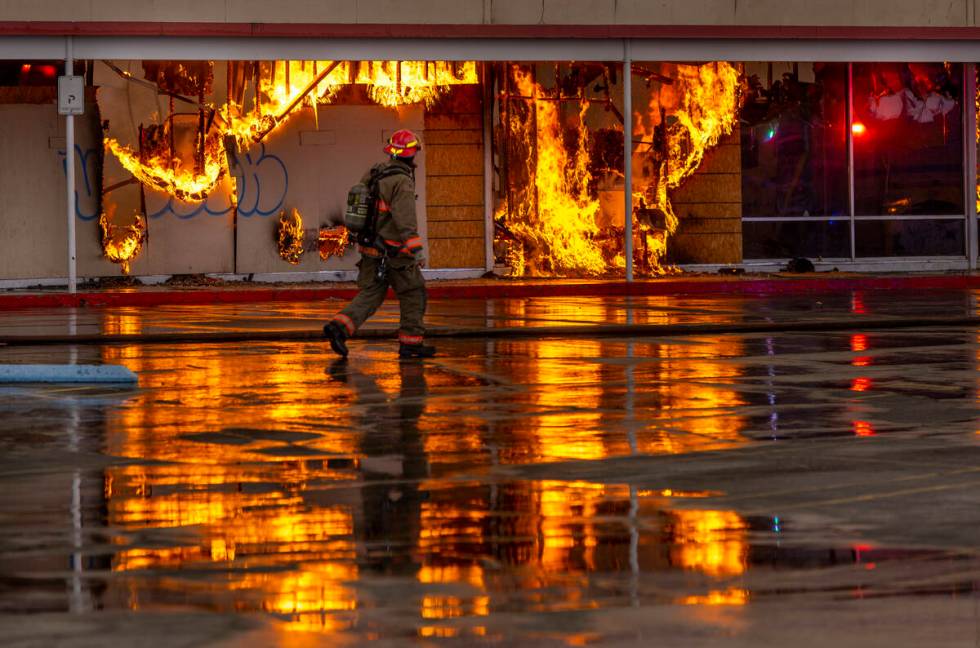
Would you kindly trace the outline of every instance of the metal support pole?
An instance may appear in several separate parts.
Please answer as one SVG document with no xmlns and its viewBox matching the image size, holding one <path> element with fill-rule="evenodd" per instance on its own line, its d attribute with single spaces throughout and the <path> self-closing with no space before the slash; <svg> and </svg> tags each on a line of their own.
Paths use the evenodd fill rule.
<svg viewBox="0 0 980 648">
<path fill-rule="evenodd" d="M 492 67 L 486 62 L 482 62 L 483 100 L 483 114 L 484 192 L 484 225 L 485 261 L 484 268 L 487 273 L 493 271 L 495 259 L 493 246 L 494 230 L 493 151 L 494 147 L 493 130 L 493 104 L 496 95 L 493 87 L 494 79 L 491 73 Z"/>
<path fill-rule="evenodd" d="M 850 247 L 850 255 L 852 261 L 856 260 L 855 196 L 854 148 L 852 125 L 853 121 L 853 64 L 848 62 L 847 67 L 848 74 L 845 134 L 846 135 L 848 162 L 848 184 Z"/>
<path fill-rule="evenodd" d="M 75 214 L 76 208 L 75 171 L 75 146 L 74 115 L 67 115 L 65 126 L 66 137 L 65 141 L 66 153 L 66 181 L 67 215 L 68 272 L 68 287 L 69 293 L 75 293 L 77 284 L 76 265 Z M 66 42 L 65 76 L 73 76 L 73 37 L 67 36 Z"/>
<path fill-rule="evenodd" d="M 625 263 L 626 281 L 633 282 L 633 231 L 632 214 L 633 210 L 632 189 L 632 99 L 632 85 L 631 78 L 632 74 L 631 43 L 630 39 L 624 39 L 623 89 L 624 99 L 623 114 L 624 144 L 624 211 Z"/>
<path fill-rule="evenodd" d="M 968 266 L 970 270 L 976 270 L 978 266 L 977 180 L 977 117 L 975 105 L 976 89 L 976 76 L 975 63 L 964 63 L 964 97 L 962 102 L 964 113 L 964 155 L 965 164 L 964 175 L 965 185 L 964 189 L 965 203 L 966 227 L 965 231 L 967 239 L 966 250 L 968 257 Z"/>
</svg>

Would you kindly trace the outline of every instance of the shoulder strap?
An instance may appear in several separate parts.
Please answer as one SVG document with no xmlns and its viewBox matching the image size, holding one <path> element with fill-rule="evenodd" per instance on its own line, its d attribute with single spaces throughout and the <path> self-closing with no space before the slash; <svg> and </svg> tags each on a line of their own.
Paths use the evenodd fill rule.
<svg viewBox="0 0 980 648">
<path fill-rule="evenodd" d="M 372 180 L 376 182 L 384 178 L 401 174 L 410 177 L 410 173 L 404 168 L 397 166 L 392 166 L 380 171 L 373 176 Z"/>
</svg>

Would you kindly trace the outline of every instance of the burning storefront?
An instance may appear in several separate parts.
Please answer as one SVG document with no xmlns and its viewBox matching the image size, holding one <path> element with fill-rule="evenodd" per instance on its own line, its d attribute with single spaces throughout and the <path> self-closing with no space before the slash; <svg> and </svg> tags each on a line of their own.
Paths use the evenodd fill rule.
<svg viewBox="0 0 980 648">
<path fill-rule="evenodd" d="M 356 259 L 340 219 L 346 190 L 378 156 L 389 132 L 405 127 L 421 132 L 426 145 L 418 173 L 420 228 L 429 248 L 430 272 L 438 276 L 477 276 L 489 270 L 503 276 L 584 277 L 657 276 L 685 269 L 738 265 L 775 268 L 800 255 L 830 265 L 897 267 L 915 258 L 971 264 L 975 174 L 969 154 L 977 117 L 965 99 L 976 93 L 973 66 L 953 63 L 664 62 L 622 61 L 378 60 L 328 59 L 231 60 L 89 59 L 82 62 L 88 104 L 69 157 L 52 106 L 55 63 L 16 62 L 0 90 L 0 135 L 24 146 L 6 151 L 9 170 L 0 179 L 8 199 L 0 259 L 0 282 L 63 277 L 57 192 L 38 191 L 39 183 L 60 182 L 69 159 L 74 158 L 78 276 L 89 278 L 126 274 L 151 279 L 191 273 L 282 280 L 349 278 Z M 30 225 L 13 217 L 28 210 L 37 215 Z"/>
<path fill-rule="evenodd" d="M 498 143 L 501 196 L 495 217 L 498 257 L 514 275 L 602 276 L 622 274 L 626 267 L 624 186 L 624 122 L 620 66 L 586 64 L 521 66 L 505 64 L 498 69 L 500 108 Z M 735 128 L 739 93 L 738 71 L 731 65 L 723 62 L 700 65 L 671 65 L 635 66 L 632 73 L 647 82 L 631 94 L 634 128 L 631 140 L 633 163 L 633 263 L 643 275 L 673 271 L 668 259 L 668 239 L 679 227 L 670 194 L 699 169 L 706 154 Z"/>
<path fill-rule="evenodd" d="M 103 122 L 106 159 L 102 201 L 137 222 L 178 221 L 181 228 L 198 230 L 185 249 L 187 272 L 238 273 L 284 273 L 293 267 L 310 271 L 353 268 L 340 215 L 347 188 L 378 156 L 383 134 L 406 124 L 423 131 L 427 114 L 438 114 L 437 106 L 458 87 L 477 85 L 477 66 L 474 62 L 369 61 L 150 62 L 121 64 L 105 61 L 98 97 Z M 172 256 L 155 263 L 164 272 Z M 139 246 L 129 248 L 138 263 Z"/>
</svg>

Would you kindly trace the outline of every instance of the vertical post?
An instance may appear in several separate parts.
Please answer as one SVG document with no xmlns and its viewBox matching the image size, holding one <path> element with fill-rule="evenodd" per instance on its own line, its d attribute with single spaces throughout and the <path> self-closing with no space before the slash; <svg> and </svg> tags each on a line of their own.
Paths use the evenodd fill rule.
<svg viewBox="0 0 980 648">
<path fill-rule="evenodd" d="M 850 241 L 851 260 L 856 261 L 855 193 L 854 146 L 852 126 L 853 120 L 853 64 L 848 62 L 847 67 L 848 82 L 847 87 L 846 119 L 845 132 L 847 145 L 848 165 L 848 186 Z"/>
<path fill-rule="evenodd" d="M 632 189 L 632 90 L 632 80 L 631 41 L 625 38 L 624 43 L 623 83 L 624 102 L 623 107 L 624 149 L 624 205 L 625 269 L 627 282 L 633 281 L 633 231 L 632 214 L 633 210 Z"/>
<path fill-rule="evenodd" d="M 494 235 L 494 224 L 493 215 L 494 211 L 493 170 L 493 150 L 494 146 L 493 131 L 493 103 L 495 99 L 493 74 L 489 74 L 492 68 L 486 61 L 482 63 L 483 100 L 484 108 L 483 113 L 484 127 L 483 131 L 484 163 L 485 257 L 485 272 L 493 272 L 494 264 L 494 251 L 493 247 Z"/>
<path fill-rule="evenodd" d="M 77 284 L 76 265 L 75 214 L 76 210 L 75 197 L 75 160 L 74 153 L 75 147 L 74 116 L 69 114 L 66 118 L 65 130 L 66 134 L 66 181 L 67 215 L 68 269 L 68 287 L 69 293 L 75 293 Z M 73 76 L 73 41 L 71 36 L 66 36 L 65 76 Z"/>
<path fill-rule="evenodd" d="M 976 90 L 976 72 L 974 63 L 964 63 L 964 97 L 962 103 L 965 112 L 963 121 L 964 127 L 964 143 L 965 159 L 964 177 L 965 185 L 964 189 L 966 224 L 965 232 L 967 239 L 966 252 L 968 256 L 968 266 L 970 270 L 977 270 L 978 257 L 977 187 L 977 116 L 975 104 Z"/>
</svg>

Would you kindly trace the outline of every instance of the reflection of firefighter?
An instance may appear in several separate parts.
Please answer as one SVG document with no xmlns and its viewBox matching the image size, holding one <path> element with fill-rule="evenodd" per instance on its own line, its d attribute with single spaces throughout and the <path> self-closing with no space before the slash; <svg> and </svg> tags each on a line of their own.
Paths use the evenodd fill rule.
<svg viewBox="0 0 980 648">
<path fill-rule="evenodd" d="M 370 189 L 375 211 L 368 238 L 358 237 L 358 249 L 361 254 L 357 283 L 360 292 L 348 306 L 334 316 L 323 329 L 334 351 L 345 358 L 348 353 L 346 341 L 382 305 L 389 285 L 399 298 L 401 317 L 399 335 L 401 357 L 429 357 L 435 354 L 434 347 L 423 345 L 424 328 L 423 321 L 426 305 L 426 291 L 421 269 L 424 264 L 422 242 L 419 236 L 415 205 L 414 157 L 421 148 L 418 137 L 409 130 L 399 130 L 393 134 L 384 150 L 392 157 L 387 163 L 377 165 L 360 181 Z"/>
<path fill-rule="evenodd" d="M 424 363 L 404 362 L 399 365 L 401 383 L 399 396 L 392 402 L 372 378 L 349 367 L 346 360 L 338 359 L 328 368 L 332 378 L 353 388 L 359 410 L 362 406 L 361 472 L 365 483 L 362 489 L 363 517 L 355 522 L 358 539 L 369 547 L 368 561 L 378 570 L 388 572 L 416 569 L 410 549 L 417 542 L 422 503 L 427 497 L 427 493 L 418 489 L 419 483 L 428 477 L 429 468 L 418 424 L 426 405 L 427 386 Z"/>
</svg>

